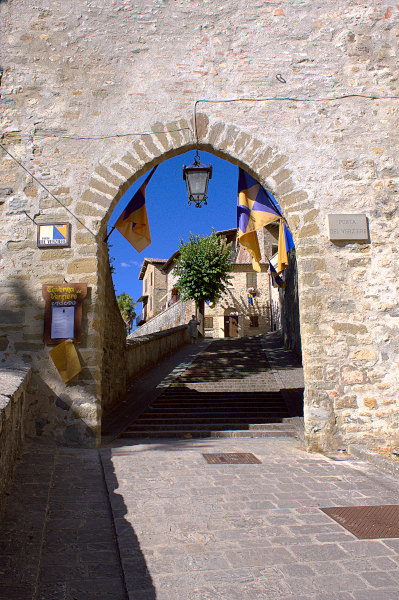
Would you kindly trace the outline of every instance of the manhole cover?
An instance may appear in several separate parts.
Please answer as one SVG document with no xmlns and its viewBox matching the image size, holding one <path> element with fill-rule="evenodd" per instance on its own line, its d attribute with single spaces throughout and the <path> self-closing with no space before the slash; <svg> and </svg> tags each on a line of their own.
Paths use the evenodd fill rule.
<svg viewBox="0 0 399 600">
<path fill-rule="evenodd" d="M 399 505 L 377 505 L 375 506 L 345 507 L 336 507 L 322 508 L 321 510 L 349 531 L 359 539 L 399 538 Z"/>
<path fill-rule="evenodd" d="M 260 464 L 261 462 L 258 458 L 251 453 L 232 453 L 214 454 L 202 454 L 206 460 L 210 464 Z"/>
</svg>

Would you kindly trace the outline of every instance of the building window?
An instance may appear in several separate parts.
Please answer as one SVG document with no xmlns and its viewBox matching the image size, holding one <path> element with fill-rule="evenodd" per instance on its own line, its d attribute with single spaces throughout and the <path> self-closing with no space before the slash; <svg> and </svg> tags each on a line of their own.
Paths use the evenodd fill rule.
<svg viewBox="0 0 399 600">
<path fill-rule="evenodd" d="M 256 288 L 257 284 L 257 273 L 255 272 L 250 272 L 246 274 L 246 280 L 247 288 L 252 288 L 250 287 Z"/>
<path fill-rule="evenodd" d="M 144 284 L 145 292 L 146 294 L 147 291 L 147 281 L 148 281 L 146 277 Z"/>
<path fill-rule="evenodd" d="M 204 317 L 204 328 L 207 329 L 212 329 L 213 327 L 213 317 Z"/>
<path fill-rule="evenodd" d="M 273 256 L 278 253 L 278 245 L 274 245 L 273 243 L 272 248 L 272 256 Z"/>
<path fill-rule="evenodd" d="M 250 327 L 257 328 L 259 327 L 259 319 L 257 315 L 251 315 L 250 318 Z"/>
<path fill-rule="evenodd" d="M 152 297 L 150 297 L 150 311 L 152 311 Z"/>
<path fill-rule="evenodd" d="M 151 279 L 150 284 L 152 287 L 153 283 L 153 274 L 151 271 Z"/>
</svg>

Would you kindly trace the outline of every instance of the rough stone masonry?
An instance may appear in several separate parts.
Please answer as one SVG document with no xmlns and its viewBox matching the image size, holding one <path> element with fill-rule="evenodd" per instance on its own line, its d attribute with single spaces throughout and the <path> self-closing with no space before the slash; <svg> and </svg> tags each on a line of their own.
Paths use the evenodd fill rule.
<svg viewBox="0 0 399 600">
<path fill-rule="evenodd" d="M 1 145 L 53 193 L 57 200 L 31 178 L 7 153 L 0 148 L 1 232 L 1 359 L 4 365 L 24 363 L 32 367 L 28 410 L 29 431 L 53 436 L 61 442 L 82 445 L 98 444 L 102 410 L 124 394 L 124 335 L 115 302 L 104 239 L 107 222 L 119 198 L 135 180 L 154 165 L 195 147 L 193 112 L 196 103 L 199 147 L 244 167 L 275 195 L 293 232 L 296 247 L 305 384 L 305 424 L 308 446 L 320 449 L 343 447 L 354 440 L 368 445 L 398 443 L 398 225 L 398 58 L 399 8 L 389 0 L 282 1 L 136 0 L 71 0 L 67 3 L 54 0 L 8 0 L 0 3 L 1 48 Z M 80 358 L 85 368 L 70 384 L 63 384 L 43 343 L 43 314 L 42 283 L 88 283 L 89 292 L 84 304 Z M 328 214 L 365 214 L 369 220 L 370 239 L 366 242 L 329 240 L 327 221 Z M 35 223 L 66 222 L 72 223 L 72 248 L 37 249 Z"/>
</svg>

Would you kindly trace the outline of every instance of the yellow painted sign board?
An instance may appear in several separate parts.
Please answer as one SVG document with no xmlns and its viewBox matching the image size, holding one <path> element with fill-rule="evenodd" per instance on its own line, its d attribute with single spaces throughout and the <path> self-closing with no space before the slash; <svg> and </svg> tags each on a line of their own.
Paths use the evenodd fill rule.
<svg viewBox="0 0 399 600">
<path fill-rule="evenodd" d="M 64 382 L 68 382 L 79 373 L 82 369 L 75 347 L 72 341 L 68 339 L 62 342 L 49 351 L 49 353 L 52 359 Z"/>
</svg>

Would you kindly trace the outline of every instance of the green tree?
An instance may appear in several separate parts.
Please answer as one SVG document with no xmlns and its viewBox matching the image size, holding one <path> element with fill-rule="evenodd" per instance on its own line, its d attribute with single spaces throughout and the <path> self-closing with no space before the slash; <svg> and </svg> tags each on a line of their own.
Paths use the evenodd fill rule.
<svg viewBox="0 0 399 600">
<path fill-rule="evenodd" d="M 133 325 L 134 318 L 136 317 L 136 313 L 134 310 L 135 304 L 132 297 L 125 292 L 123 292 L 117 296 L 117 300 L 118 306 L 127 329 L 129 334 L 131 330 Z"/>
<path fill-rule="evenodd" d="M 112 243 L 111 245 L 107 240 L 107 245 L 108 255 L 110 270 L 111 274 L 114 274 L 115 272 L 115 265 L 114 267 L 115 257 L 109 254 L 112 247 Z"/>
<path fill-rule="evenodd" d="M 180 254 L 174 265 L 174 273 L 177 277 L 177 286 L 183 301 L 194 300 L 200 316 L 201 328 L 203 334 L 203 326 L 204 304 L 207 299 L 213 302 L 217 301 L 225 291 L 232 276 L 228 273 L 232 272 L 231 253 L 231 243 L 227 244 L 225 240 L 216 234 L 213 229 L 211 236 L 201 236 L 190 233 L 189 240 L 185 244 L 181 238 L 179 248 Z"/>
</svg>

